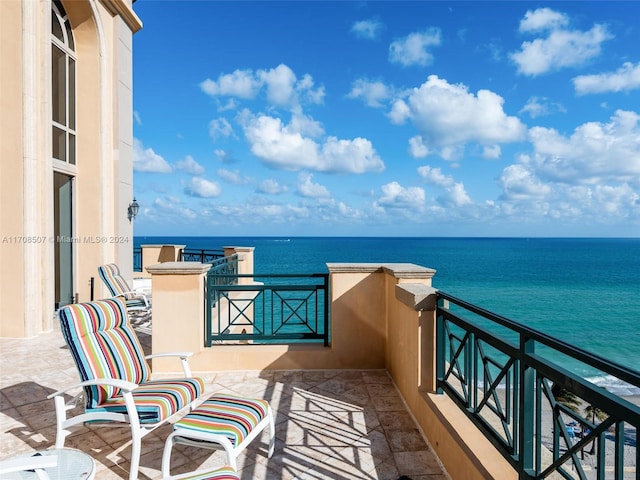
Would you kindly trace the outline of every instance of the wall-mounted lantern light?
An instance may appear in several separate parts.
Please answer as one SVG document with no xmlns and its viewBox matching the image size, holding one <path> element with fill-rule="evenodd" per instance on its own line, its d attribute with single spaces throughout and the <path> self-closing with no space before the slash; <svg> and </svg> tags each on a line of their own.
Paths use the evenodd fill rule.
<svg viewBox="0 0 640 480">
<path fill-rule="evenodd" d="M 139 205 L 135 198 L 135 196 L 133 200 L 129 205 L 127 211 L 127 216 L 129 221 L 131 221 L 137 216 L 139 209 Z"/>
</svg>

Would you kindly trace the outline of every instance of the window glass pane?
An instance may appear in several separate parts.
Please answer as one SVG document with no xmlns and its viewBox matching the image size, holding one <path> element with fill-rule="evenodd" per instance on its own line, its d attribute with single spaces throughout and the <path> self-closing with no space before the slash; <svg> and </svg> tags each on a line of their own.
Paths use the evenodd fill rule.
<svg viewBox="0 0 640 480">
<path fill-rule="evenodd" d="M 52 47 L 52 119 L 56 122 L 66 126 L 66 56 L 59 48 L 54 45 Z"/>
<path fill-rule="evenodd" d="M 69 57 L 69 72 L 68 76 L 69 88 L 68 95 L 69 101 L 68 110 L 69 120 L 68 125 L 70 129 L 76 129 L 75 118 L 75 60 Z"/>
<path fill-rule="evenodd" d="M 53 126 L 52 135 L 52 154 L 53 158 L 64 161 L 66 161 L 66 132 L 55 126 Z"/>
<path fill-rule="evenodd" d="M 58 39 L 63 42 L 64 42 L 64 37 L 61 25 L 58 17 L 55 11 L 56 10 L 52 10 L 51 15 L 51 30 L 53 35 Z"/>
<path fill-rule="evenodd" d="M 75 135 L 71 134 L 69 134 L 69 151 L 68 162 L 71 164 L 75 165 L 76 163 L 76 147 L 75 149 L 76 144 L 75 139 L 76 141 Z"/>
<path fill-rule="evenodd" d="M 70 24 L 69 20 L 65 21 L 65 25 L 67 36 L 68 42 L 68 46 L 71 50 L 75 50 L 72 30 Z"/>
</svg>

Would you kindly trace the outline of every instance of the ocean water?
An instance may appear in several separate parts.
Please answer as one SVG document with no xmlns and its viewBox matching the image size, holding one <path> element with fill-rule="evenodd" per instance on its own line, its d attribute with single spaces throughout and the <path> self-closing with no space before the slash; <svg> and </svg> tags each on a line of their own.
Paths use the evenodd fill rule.
<svg viewBox="0 0 640 480">
<path fill-rule="evenodd" d="M 327 271 L 326 264 L 335 262 L 412 263 L 435 269 L 434 287 L 474 304 L 640 372 L 640 239 L 490 238 L 303 237 L 136 237 L 134 244 L 186 244 L 188 248 L 220 249 L 224 246 L 254 246 L 255 273 L 319 273 Z M 597 378 L 598 383 L 620 394 L 640 394 L 640 389 L 630 389 L 607 378 Z M 575 371 L 588 377 L 598 375 L 578 365 L 568 365 Z"/>
</svg>

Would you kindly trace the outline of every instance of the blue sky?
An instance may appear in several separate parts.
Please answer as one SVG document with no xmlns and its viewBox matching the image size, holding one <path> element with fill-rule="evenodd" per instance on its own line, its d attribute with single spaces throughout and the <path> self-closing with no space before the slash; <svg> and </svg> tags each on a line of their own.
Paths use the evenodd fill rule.
<svg viewBox="0 0 640 480">
<path fill-rule="evenodd" d="M 135 235 L 276 236 L 317 235 L 390 236 L 640 236 L 640 2 L 333 2 L 164 1 L 138 0 L 133 6 L 145 26 L 134 37 L 134 193 L 141 206 L 134 228 Z"/>
</svg>

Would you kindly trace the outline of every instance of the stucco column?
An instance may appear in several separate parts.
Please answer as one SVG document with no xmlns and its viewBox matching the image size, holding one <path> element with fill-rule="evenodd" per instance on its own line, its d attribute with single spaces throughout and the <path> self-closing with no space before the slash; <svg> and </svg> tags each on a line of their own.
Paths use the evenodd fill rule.
<svg viewBox="0 0 640 480">
<path fill-rule="evenodd" d="M 134 277 L 141 278 L 151 278 L 151 274 L 146 269 L 147 267 L 158 263 L 171 262 L 179 262 L 180 251 L 185 248 L 186 245 L 160 245 L 148 244 L 146 245 L 141 245 L 141 260 L 142 272 L 134 272 Z"/>
<path fill-rule="evenodd" d="M 211 265 L 198 262 L 166 262 L 146 267 L 147 271 L 151 274 L 153 286 L 152 343 L 152 352 L 157 353 L 173 351 L 192 352 L 196 355 L 204 350 L 205 310 L 205 289 L 206 275 Z M 180 365 L 177 359 L 153 359 L 153 372 L 180 372 Z"/>
<path fill-rule="evenodd" d="M 255 247 L 224 246 L 224 252 L 225 258 L 234 254 L 238 254 L 238 275 L 246 274 L 250 275 L 254 273 L 254 253 Z M 240 278 L 238 284 L 249 284 L 253 283 L 253 279 L 249 278 Z"/>
</svg>

